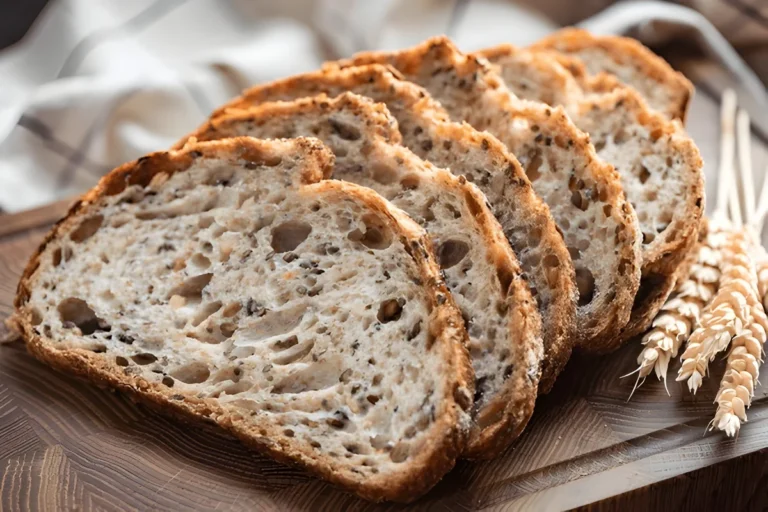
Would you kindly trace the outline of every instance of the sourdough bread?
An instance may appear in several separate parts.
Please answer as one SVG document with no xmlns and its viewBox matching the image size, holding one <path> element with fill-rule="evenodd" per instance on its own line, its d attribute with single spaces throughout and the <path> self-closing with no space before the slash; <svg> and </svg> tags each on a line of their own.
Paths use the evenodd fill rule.
<svg viewBox="0 0 768 512">
<path fill-rule="evenodd" d="M 459 176 L 464 176 L 480 188 L 487 198 L 521 264 L 536 299 L 543 322 L 543 334 L 545 353 L 540 382 L 540 392 L 548 392 L 569 358 L 575 340 L 574 322 L 576 307 L 576 288 L 570 256 L 545 203 L 537 196 L 519 163 L 496 138 L 489 134 L 479 132 L 466 123 L 448 122 L 448 114 L 419 86 L 397 78 L 394 71 L 378 64 L 337 70 L 312 72 L 252 88 L 219 110 L 213 118 L 266 102 L 302 98 L 324 92 L 330 95 L 351 91 L 385 104 L 397 121 L 404 145 L 421 157 Z M 380 133 L 394 137 L 391 129 Z"/>
<path fill-rule="evenodd" d="M 576 57 L 583 63 L 586 73 L 574 69 L 577 77 L 587 77 L 603 73 L 614 76 L 621 82 L 637 90 L 651 107 L 671 119 L 685 120 L 689 104 L 694 92 L 693 84 L 680 73 L 675 71 L 667 62 L 637 41 L 631 38 L 614 36 L 598 36 L 581 29 L 567 28 L 546 37 L 529 47 L 534 51 L 552 50 Z"/>
<path fill-rule="evenodd" d="M 613 165 L 619 172 L 624 190 L 638 217 L 642 235 L 643 261 L 641 286 L 635 300 L 631 319 L 622 337 L 630 337 L 646 329 L 673 286 L 674 275 L 695 241 L 704 209 L 704 192 L 703 163 L 695 144 L 684 132 L 679 123 L 666 120 L 662 115 L 649 109 L 638 93 L 628 87 L 618 86 L 605 93 L 596 91 L 601 88 L 582 89 L 559 61 L 548 54 L 537 53 L 507 45 L 500 45 L 477 53 L 493 64 L 512 91 L 518 96 L 563 106 L 576 125 L 588 134 L 600 157 Z"/>
<path fill-rule="evenodd" d="M 30 261 L 19 284 L 14 318 L 33 354 L 50 365 L 118 389 L 170 412 L 216 423 L 255 448 L 282 461 L 297 464 L 367 499 L 411 501 L 437 482 L 464 448 L 470 421 L 473 381 L 462 318 L 445 286 L 423 230 L 373 191 L 348 183 L 318 180 L 328 176 L 333 156 L 315 138 L 268 142 L 244 138 L 186 146 L 185 150 L 155 153 L 113 170 L 56 225 Z"/>
<path fill-rule="evenodd" d="M 603 352 L 616 347 L 621 329 L 629 320 L 633 301 L 640 279 L 640 239 L 635 213 L 626 199 L 615 169 L 598 158 L 588 136 L 575 127 L 562 109 L 516 98 L 485 60 L 461 54 L 446 37 L 437 37 L 410 49 L 397 52 L 376 52 L 360 54 L 347 61 L 326 64 L 327 69 L 371 63 L 384 63 L 393 66 L 408 79 L 424 87 L 449 113 L 452 119 L 464 120 L 479 130 L 486 130 L 498 137 L 521 162 L 535 190 L 547 203 L 571 253 L 579 292 L 577 323 L 580 329 L 580 345 L 587 351 Z"/>
<path fill-rule="evenodd" d="M 286 102 L 265 103 L 251 109 L 211 120 L 192 136 L 199 141 L 248 135 L 260 138 L 295 137 L 311 134 L 326 143 L 337 155 L 332 177 L 372 188 L 408 214 L 425 228 L 432 241 L 448 287 L 463 315 L 469 336 L 469 350 L 476 379 L 473 412 L 473 426 L 465 456 L 470 457 L 491 457 L 497 455 L 522 431 L 533 411 L 543 350 L 539 315 L 518 263 L 498 223 L 485 204 L 485 197 L 463 177 L 457 177 L 420 159 L 406 148 L 392 143 L 400 140 L 396 122 L 384 105 L 350 93 L 332 99 L 322 96 Z"/>
</svg>

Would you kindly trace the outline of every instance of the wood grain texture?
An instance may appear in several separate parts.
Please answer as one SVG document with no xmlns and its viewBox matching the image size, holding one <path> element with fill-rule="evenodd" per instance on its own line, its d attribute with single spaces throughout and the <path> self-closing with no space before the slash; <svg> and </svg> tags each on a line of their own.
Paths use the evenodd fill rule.
<svg viewBox="0 0 768 512">
<path fill-rule="evenodd" d="M 730 441 L 721 434 L 703 434 L 713 413 L 717 379 L 709 379 L 695 397 L 674 383 L 669 398 L 660 383 L 650 381 L 627 403 L 632 381 L 619 377 L 633 367 L 638 345 L 631 343 L 618 352 L 595 360 L 576 355 L 550 395 L 539 400 L 532 423 L 517 443 L 495 460 L 480 463 L 462 462 L 432 491 L 413 506 L 417 509 L 473 510 L 477 509 L 550 510 L 587 506 L 591 509 L 641 510 L 674 503 L 677 510 L 703 510 L 718 502 L 728 511 L 765 503 L 768 475 L 768 386 L 760 388 L 739 439 Z M 0 345 L 0 510 L 267 510 L 280 509 L 351 510 L 398 509 L 396 505 L 370 505 L 296 470 L 273 462 L 250 451 L 212 427 L 183 424 L 137 406 L 124 397 L 48 369 L 29 356 L 21 343 Z M 1 217 L 6 235 L 0 237 L 0 320 L 10 312 L 15 283 L 26 260 L 47 229 L 63 211 L 59 204 L 35 213 L 35 222 L 24 216 Z M 726 485 L 738 493 L 725 492 Z M 723 370 L 715 366 L 714 376 Z"/>
</svg>

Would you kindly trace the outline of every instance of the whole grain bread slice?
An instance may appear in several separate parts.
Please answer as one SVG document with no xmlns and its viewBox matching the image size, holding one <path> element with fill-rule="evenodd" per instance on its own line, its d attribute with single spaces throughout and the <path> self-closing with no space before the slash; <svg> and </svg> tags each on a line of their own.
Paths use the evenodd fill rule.
<svg viewBox="0 0 768 512">
<path fill-rule="evenodd" d="M 450 122 L 446 113 L 423 88 L 394 76 L 392 70 L 378 64 L 337 70 L 312 72 L 253 87 L 217 111 L 213 118 L 266 102 L 312 96 L 322 92 L 333 95 L 351 91 L 385 104 L 397 121 L 404 145 L 421 157 L 459 176 L 464 176 L 480 188 L 487 198 L 521 264 L 536 299 L 542 319 L 545 356 L 542 366 L 539 393 L 548 392 L 569 359 L 575 339 L 576 286 L 570 256 L 546 205 L 535 193 L 519 163 L 496 138 L 489 134 L 479 132 L 467 124 Z"/>
<path fill-rule="evenodd" d="M 332 168 L 332 154 L 315 139 L 270 141 L 242 138 L 191 145 L 180 151 L 154 153 L 115 169 L 70 209 L 68 215 L 54 227 L 27 265 L 18 287 L 14 319 L 33 355 L 54 367 L 115 388 L 171 413 L 216 423 L 251 446 L 283 462 L 296 464 L 367 499 L 411 501 L 430 488 L 451 468 L 464 447 L 469 428 L 473 386 L 463 322 L 444 283 L 424 231 L 375 192 L 349 183 L 322 180 Z"/>
<path fill-rule="evenodd" d="M 673 287 L 674 276 L 696 240 L 698 229 L 704 210 L 704 187 L 703 164 L 697 148 L 678 122 L 670 121 L 660 114 L 649 109 L 638 93 L 628 87 L 618 86 L 607 92 L 597 92 L 599 87 L 584 91 L 558 60 L 549 55 L 516 48 L 510 45 L 503 45 L 477 52 L 479 56 L 486 58 L 494 65 L 511 90 L 520 97 L 545 101 L 549 104 L 562 105 L 576 125 L 588 134 L 600 157 L 613 165 L 619 171 L 623 187 L 638 216 L 643 239 L 643 261 L 641 286 L 633 307 L 632 318 L 624 330 L 623 338 L 631 337 L 646 329 Z"/>
<path fill-rule="evenodd" d="M 212 140 L 229 137 L 252 136 L 259 138 L 296 137 L 311 134 L 329 146 L 337 156 L 332 177 L 372 188 L 423 226 L 431 238 L 448 287 L 463 315 L 469 335 L 469 349 L 476 378 L 473 413 L 473 425 L 465 457 L 492 457 L 508 446 L 522 431 L 533 411 L 542 356 L 541 323 L 537 309 L 517 261 L 498 223 L 486 205 L 483 194 L 464 178 L 433 166 L 398 144 L 400 137 L 396 122 L 384 105 L 351 93 L 345 93 L 332 100 L 324 95 L 287 102 L 269 103 L 212 120 L 191 136 L 198 140 Z"/>
<path fill-rule="evenodd" d="M 461 54 L 446 37 L 437 37 L 409 49 L 396 52 L 375 52 L 360 54 L 347 61 L 326 64 L 327 69 L 372 63 L 380 63 L 392 65 L 408 79 L 424 87 L 449 113 L 452 119 L 466 121 L 479 130 L 486 130 L 502 141 L 521 162 L 535 190 L 547 203 L 571 253 L 579 292 L 577 323 L 580 329 L 580 346 L 589 351 L 602 352 L 616 348 L 622 327 L 629 321 L 633 301 L 640 279 L 640 239 L 635 212 L 626 200 L 616 170 L 598 158 L 588 136 L 575 127 L 562 109 L 519 99 L 508 90 L 501 79 L 485 60 Z"/>
<path fill-rule="evenodd" d="M 529 46 L 532 51 L 552 50 L 580 58 L 587 72 L 576 71 L 577 78 L 604 73 L 614 76 L 621 82 L 634 88 L 639 92 L 651 107 L 671 119 L 678 119 L 684 122 L 694 89 L 690 81 L 674 69 L 663 59 L 636 40 L 627 37 L 611 36 L 599 36 L 582 29 L 566 28 L 552 34 Z"/>
</svg>

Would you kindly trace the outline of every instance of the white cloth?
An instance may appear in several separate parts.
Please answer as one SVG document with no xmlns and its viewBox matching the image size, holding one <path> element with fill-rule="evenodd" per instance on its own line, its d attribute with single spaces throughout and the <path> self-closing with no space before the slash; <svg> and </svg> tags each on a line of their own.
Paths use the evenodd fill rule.
<svg viewBox="0 0 768 512">
<path fill-rule="evenodd" d="M 357 0 L 305 0 L 259 1 L 237 0 L 56 0 L 50 2 L 23 40 L 0 53 L 0 210 L 18 211 L 77 194 L 94 185 L 99 177 L 115 166 L 151 151 L 162 150 L 199 125 L 214 108 L 240 92 L 244 87 L 319 67 L 324 59 L 345 56 L 364 49 L 402 47 L 436 34 L 449 32 L 468 48 L 507 40 L 526 43 L 551 30 L 551 23 L 504 1 Z M 490 19 L 511 20 L 521 27 L 511 34 L 508 24 L 495 22 L 484 31 L 471 30 Z"/>
</svg>

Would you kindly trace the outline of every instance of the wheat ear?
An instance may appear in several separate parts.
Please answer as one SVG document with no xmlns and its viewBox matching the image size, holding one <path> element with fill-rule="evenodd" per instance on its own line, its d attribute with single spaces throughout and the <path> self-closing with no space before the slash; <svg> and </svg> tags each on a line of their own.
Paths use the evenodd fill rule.
<svg viewBox="0 0 768 512">
<path fill-rule="evenodd" d="M 712 299 L 716 291 L 720 276 L 719 265 L 720 254 L 715 247 L 719 236 L 712 232 L 698 245 L 695 263 L 691 267 L 689 276 L 679 284 L 674 293 L 666 302 L 653 322 L 651 330 L 643 337 L 644 348 L 638 356 L 638 382 L 635 387 L 639 386 L 653 370 L 658 379 L 663 379 L 666 387 L 668 366 L 671 359 L 677 356 L 682 343 L 687 341 L 704 308 Z"/>
<path fill-rule="evenodd" d="M 725 432 L 731 438 L 739 432 L 740 424 L 747 421 L 746 409 L 750 406 L 758 380 L 760 364 L 763 360 L 763 347 L 768 329 L 768 322 L 763 305 L 768 279 L 760 280 L 754 264 L 752 268 L 753 274 L 749 294 L 745 296 L 747 304 L 748 318 L 741 331 L 733 338 L 724 375 L 715 401 L 718 405 L 710 430 L 716 428 Z M 754 233 L 745 233 L 744 238 L 749 239 L 760 263 L 767 270 L 765 251 L 759 244 Z"/>
<path fill-rule="evenodd" d="M 709 363 L 719 353 L 725 350 L 733 338 L 744 333 L 757 323 L 752 310 L 762 312 L 762 305 L 758 299 L 756 270 L 750 253 L 752 238 L 746 230 L 724 231 L 727 238 L 721 249 L 722 261 L 718 291 L 710 304 L 706 307 L 696 328 L 690 337 L 685 351 L 682 356 L 683 362 L 677 377 L 678 381 L 687 380 L 689 388 L 694 394 L 701 385 L 704 377 L 707 373 Z M 760 335 L 753 330 L 750 332 L 756 336 Z"/>
</svg>

